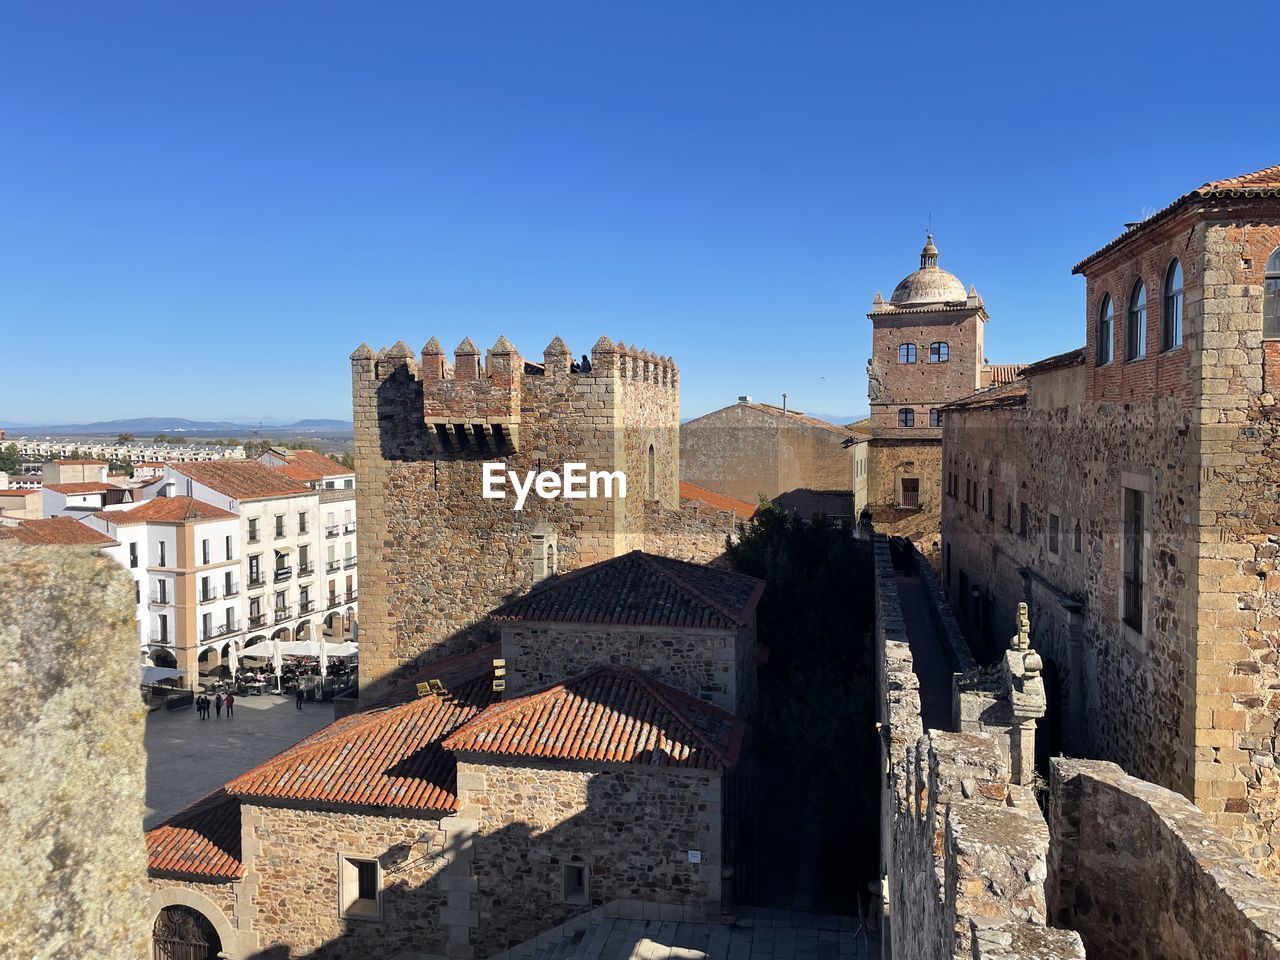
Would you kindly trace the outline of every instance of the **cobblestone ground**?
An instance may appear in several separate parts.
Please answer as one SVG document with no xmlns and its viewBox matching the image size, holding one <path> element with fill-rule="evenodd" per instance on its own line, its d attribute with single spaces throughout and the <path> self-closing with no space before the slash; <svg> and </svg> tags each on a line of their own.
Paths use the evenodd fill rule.
<svg viewBox="0 0 1280 960">
<path fill-rule="evenodd" d="M 147 754 L 145 827 L 149 829 L 251 767 L 271 757 L 334 720 L 332 703 L 308 702 L 301 711 L 296 710 L 293 698 L 270 695 L 237 697 L 234 716 L 199 720 L 193 707 L 172 711 L 162 709 L 151 712 L 146 721 L 145 744 Z"/>
<path fill-rule="evenodd" d="M 880 956 L 879 938 L 861 928 L 856 918 L 762 909 L 744 910 L 736 923 L 730 925 L 649 920 L 598 919 L 580 933 L 525 953 L 521 960 L 871 960 Z"/>
</svg>

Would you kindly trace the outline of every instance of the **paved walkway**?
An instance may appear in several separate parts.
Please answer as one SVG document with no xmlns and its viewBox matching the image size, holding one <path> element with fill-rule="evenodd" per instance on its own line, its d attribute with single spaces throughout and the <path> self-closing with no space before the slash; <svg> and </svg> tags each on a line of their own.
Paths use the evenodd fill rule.
<svg viewBox="0 0 1280 960">
<path fill-rule="evenodd" d="M 738 921 L 730 925 L 649 920 L 599 919 L 579 933 L 524 953 L 521 960 L 872 960 L 881 956 L 878 936 L 858 930 L 858 922 L 850 918 L 782 911 L 744 910 Z"/>
<path fill-rule="evenodd" d="M 236 697 L 235 717 L 200 721 L 193 707 L 174 711 L 152 710 L 146 721 L 145 744 L 147 752 L 146 829 L 153 826 L 258 763 L 264 761 L 334 720 L 332 703 L 309 702 L 298 712 L 293 698 L 269 695 Z"/>
<path fill-rule="evenodd" d="M 904 620 L 920 690 L 922 721 L 925 729 L 951 730 L 952 672 L 942 641 L 928 612 L 926 596 L 918 577 L 899 573 L 896 581 Z"/>
</svg>

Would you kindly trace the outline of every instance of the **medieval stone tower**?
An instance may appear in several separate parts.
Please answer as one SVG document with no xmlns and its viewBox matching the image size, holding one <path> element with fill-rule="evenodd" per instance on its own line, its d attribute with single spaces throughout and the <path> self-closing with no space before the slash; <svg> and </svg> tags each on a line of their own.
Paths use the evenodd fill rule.
<svg viewBox="0 0 1280 960">
<path fill-rule="evenodd" d="M 472 650 L 483 640 L 479 624 L 491 608 L 527 590 L 541 578 L 644 547 L 646 507 L 679 509 L 679 375 L 673 360 L 599 338 L 588 361 L 578 365 L 559 336 L 546 347 L 541 363 L 525 360 L 504 336 L 483 356 L 468 337 L 457 347 L 451 364 L 433 336 L 417 358 L 403 341 L 376 353 L 364 344 L 351 355 L 361 575 L 361 700 L 377 692 L 399 666 Z M 511 471 L 560 471 L 565 463 L 583 463 L 588 471 L 622 471 L 627 477 L 626 497 L 546 500 L 531 492 L 519 511 L 513 499 L 484 499 L 484 463 L 499 463 Z"/>
</svg>

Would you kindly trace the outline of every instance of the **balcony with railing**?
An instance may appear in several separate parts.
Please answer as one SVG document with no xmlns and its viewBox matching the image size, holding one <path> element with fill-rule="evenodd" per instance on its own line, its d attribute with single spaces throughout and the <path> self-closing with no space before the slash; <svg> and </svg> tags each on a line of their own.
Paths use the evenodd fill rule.
<svg viewBox="0 0 1280 960">
<path fill-rule="evenodd" d="M 340 526 L 337 524 L 334 524 L 325 526 L 325 534 L 326 538 L 330 538 L 337 537 L 340 532 Z"/>
<path fill-rule="evenodd" d="M 198 602 L 205 603 L 215 601 L 218 597 L 218 589 L 212 586 L 207 589 L 200 589 L 198 596 Z"/>
<path fill-rule="evenodd" d="M 344 558 L 343 565 L 345 569 L 350 569 L 355 568 L 357 564 L 357 557 L 353 555 Z"/>
<path fill-rule="evenodd" d="M 173 594 L 165 593 L 152 592 L 149 597 L 149 602 L 151 605 L 164 606 L 172 606 L 174 603 Z"/>
<path fill-rule="evenodd" d="M 248 615 L 248 625 L 250 629 L 259 628 L 265 626 L 267 622 L 267 616 L 263 613 L 258 613 Z"/>
<path fill-rule="evenodd" d="M 331 609 L 340 606 L 342 602 L 342 594 L 329 594 L 327 602 L 327 608 Z"/>
<path fill-rule="evenodd" d="M 238 582 L 233 582 L 228 584 L 224 582 L 223 591 L 223 596 L 227 598 L 237 596 L 240 592 L 240 586 Z"/>
<path fill-rule="evenodd" d="M 358 590 L 354 589 L 346 591 L 346 602 L 350 603 L 355 602 L 358 598 Z"/>
<path fill-rule="evenodd" d="M 306 600 L 299 603 L 299 615 L 308 614 L 315 611 L 316 607 L 316 602 L 313 600 Z"/>
<path fill-rule="evenodd" d="M 261 531 L 255 527 L 250 527 L 248 533 L 247 542 L 251 544 L 259 543 L 261 540 Z"/>
<path fill-rule="evenodd" d="M 307 561 L 298 564 L 298 574 L 299 578 L 312 576 L 315 571 L 314 563 L 311 561 Z"/>
<path fill-rule="evenodd" d="M 273 610 L 275 623 L 279 623 L 291 618 L 292 614 L 292 608 L 288 606 L 276 607 Z"/>
<path fill-rule="evenodd" d="M 260 571 L 256 572 L 250 572 L 248 583 L 248 589 L 259 589 L 265 586 L 266 582 L 264 574 Z"/>
<path fill-rule="evenodd" d="M 344 534 L 351 534 L 355 533 L 356 527 L 356 523 L 353 521 L 343 524 L 343 530 Z"/>
<path fill-rule="evenodd" d="M 172 643 L 172 639 L 167 633 L 163 633 L 159 631 L 149 631 L 148 635 L 150 643 L 157 644 L 168 645 Z"/>
<path fill-rule="evenodd" d="M 338 572 L 341 568 L 341 561 L 337 560 L 330 560 L 326 562 L 326 573 L 330 573 L 330 574 Z"/>
<path fill-rule="evenodd" d="M 293 573 L 293 568 L 290 566 L 276 566 L 273 572 L 274 581 L 277 583 L 290 579 Z"/>
<path fill-rule="evenodd" d="M 200 631 L 199 640 L 202 642 L 236 634 L 241 632 L 241 627 L 238 621 L 214 625 L 207 631 L 203 629 Z"/>
</svg>

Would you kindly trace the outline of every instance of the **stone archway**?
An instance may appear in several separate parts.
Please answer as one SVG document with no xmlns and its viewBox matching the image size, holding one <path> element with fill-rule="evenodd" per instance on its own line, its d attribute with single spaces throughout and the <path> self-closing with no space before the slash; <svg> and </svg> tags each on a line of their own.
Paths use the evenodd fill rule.
<svg viewBox="0 0 1280 960">
<path fill-rule="evenodd" d="M 243 956 L 235 929 L 216 903 L 200 892 L 184 887 L 167 887 L 154 891 L 149 904 L 149 913 L 152 917 L 153 960 L 213 960 L 217 958 L 236 960 Z"/>
</svg>

